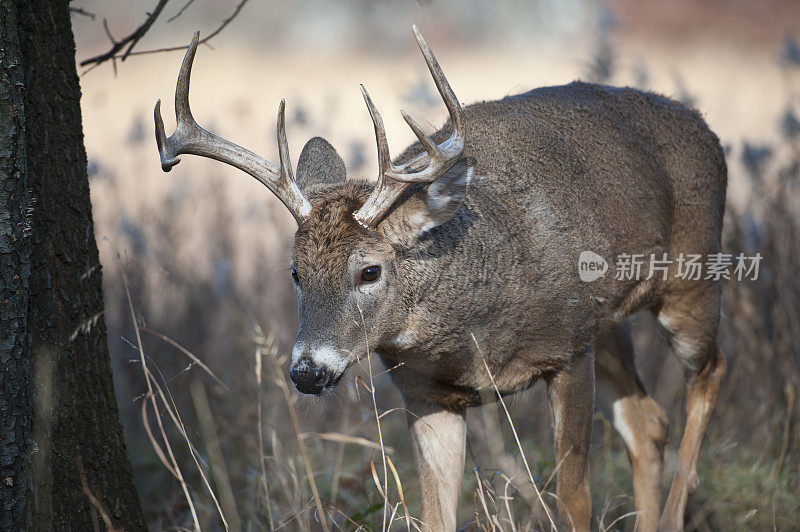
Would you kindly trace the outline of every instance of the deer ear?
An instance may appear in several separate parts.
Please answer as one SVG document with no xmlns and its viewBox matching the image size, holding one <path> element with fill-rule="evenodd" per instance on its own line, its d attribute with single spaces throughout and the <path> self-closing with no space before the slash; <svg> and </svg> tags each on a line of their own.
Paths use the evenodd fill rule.
<svg viewBox="0 0 800 532">
<path fill-rule="evenodd" d="M 468 186 L 474 176 L 474 160 L 461 160 L 443 176 L 432 183 L 426 188 L 414 194 L 396 208 L 387 217 L 381 224 L 381 231 L 393 233 L 403 241 L 415 240 L 434 228 L 449 221 L 464 203 Z"/>
<path fill-rule="evenodd" d="M 312 186 L 322 184 L 332 184 L 346 180 L 346 171 L 344 162 L 335 149 L 324 139 L 320 137 L 314 137 L 307 142 L 302 151 L 297 165 L 296 180 L 299 188 L 303 191 Z"/>
</svg>

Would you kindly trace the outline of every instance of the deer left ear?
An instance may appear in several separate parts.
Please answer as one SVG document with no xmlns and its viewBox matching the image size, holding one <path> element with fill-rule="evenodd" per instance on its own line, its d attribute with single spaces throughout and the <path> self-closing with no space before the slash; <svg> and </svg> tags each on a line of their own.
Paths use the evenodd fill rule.
<svg viewBox="0 0 800 532">
<path fill-rule="evenodd" d="M 474 175 L 474 160 L 470 159 L 459 162 L 444 175 L 432 183 L 428 187 L 414 194 L 393 210 L 379 226 L 384 233 L 391 233 L 405 241 L 417 239 L 432 229 L 449 221 L 456 213 L 465 201 L 467 189 Z"/>
<path fill-rule="evenodd" d="M 302 192 L 312 186 L 320 184 L 332 184 L 346 180 L 346 170 L 344 162 L 333 146 L 321 137 L 314 137 L 307 142 L 302 151 L 298 162 L 296 176 L 297 183 Z"/>
</svg>

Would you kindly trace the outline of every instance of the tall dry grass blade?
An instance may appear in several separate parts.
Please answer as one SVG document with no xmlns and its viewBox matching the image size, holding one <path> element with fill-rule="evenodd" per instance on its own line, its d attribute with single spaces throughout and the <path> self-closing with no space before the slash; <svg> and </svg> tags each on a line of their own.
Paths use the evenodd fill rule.
<svg viewBox="0 0 800 532">
<path fill-rule="evenodd" d="M 365 525 L 360 524 L 355 521 L 349 516 L 334 506 L 326 503 L 326 507 L 333 512 L 338 514 L 344 518 L 348 523 L 357 527 L 352 531 L 355 532 L 365 529 Z M 337 525 L 338 528 L 341 529 L 341 526 Z"/>
<path fill-rule="evenodd" d="M 266 466 L 264 452 L 263 424 L 262 371 L 262 359 L 263 355 L 259 346 L 255 351 L 255 373 L 257 384 L 257 401 L 258 445 L 260 474 L 261 472 L 260 482 L 264 491 L 265 501 L 267 512 L 269 528 L 270 532 L 274 532 L 274 519 L 272 511 L 272 503 L 270 493 L 269 483 L 266 471 Z M 259 326 L 258 332 L 261 331 Z"/>
<path fill-rule="evenodd" d="M 405 365 L 404 361 L 399 363 L 379 373 L 375 374 L 375 378 L 379 377 L 385 374 L 391 373 L 394 370 Z"/>
<path fill-rule="evenodd" d="M 553 531 L 557 530 L 556 526 L 550 511 L 543 499 L 541 493 L 536 484 L 523 449 L 515 426 L 497 385 L 493 375 L 490 370 L 487 362 L 479 345 L 475 336 L 471 332 L 471 336 L 481 358 L 485 368 L 497 395 L 499 401 L 504 411 L 511 428 L 519 451 L 526 469 L 529 479 L 546 514 Z"/>
<path fill-rule="evenodd" d="M 602 532 L 608 531 L 612 530 L 614 525 L 623 520 L 629 517 L 636 516 L 642 512 L 633 511 L 620 516 L 613 521 L 606 527 L 601 529 Z"/>
<path fill-rule="evenodd" d="M 481 400 L 481 406 L 480 410 L 482 419 L 486 428 L 485 433 L 489 449 L 490 459 L 496 464 L 502 464 L 504 455 L 506 454 L 502 437 L 500 412 L 492 392 L 488 390 L 482 390 L 480 394 Z"/>
<path fill-rule="evenodd" d="M 344 461 L 344 454 L 346 443 L 340 442 L 337 447 L 336 457 L 335 457 L 331 483 L 331 487 L 330 504 L 335 507 L 337 501 L 339 485 Z"/>
<path fill-rule="evenodd" d="M 309 500 L 307 503 L 303 505 L 298 511 L 288 515 L 284 517 L 281 523 L 276 527 L 275 531 L 281 530 L 300 518 L 302 516 L 306 515 L 307 513 L 313 506 Z M 292 530 L 311 530 L 311 528 L 307 522 L 304 526 L 299 526 Z"/>
<path fill-rule="evenodd" d="M 390 529 L 395 519 L 399 505 L 393 505 L 391 506 L 392 510 L 390 514 L 388 521 L 387 530 Z"/>
<path fill-rule="evenodd" d="M 313 438 L 347 444 L 352 444 L 371 449 L 379 450 L 381 445 L 365 438 L 351 436 L 339 433 L 301 433 L 301 435 L 304 439 Z M 385 447 L 387 453 L 393 453 L 394 449 L 390 447 Z"/>
<path fill-rule="evenodd" d="M 145 394 L 144 400 L 142 402 L 141 415 L 144 428 L 147 436 L 150 441 L 151 445 L 162 464 L 176 479 L 180 478 L 177 472 L 173 469 L 172 465 L 163 451 L 163 450 L 153 434 L 147 413 L 147 408 L 148 404 L 151 404 L 149 400 L 149 394 Z"/>
<path fill-rule="evenodd" d="M 241 530 L 241 524 L 236 503 L 224 457 L 220 444 L 217 430 L 203 384 L 198 378 L 190 383 L 190 392 L 203 436 L 210 457 L 211 471 L 220 492 L 220 499 L 226 515 L 229 528 L 235 531 Z"/>
<path fill-rule="evenodd" d="M 792 431 L 791 428 L 796 396 L 793 386 L 788 382 L 784 388 L 784 393 L 786 400 L 786 413 L 784 421 L 784 427 L 782 441 L 778 458 L 773 470 L 771 473 L 769 482 L 773 485 L 773 493 L 777 488 L 778 477 L 782 468 L 788 449 Z"/>
<path fill-rule="evenodd" d="M 477 467 L 474 470 L 477 481 L 477 487 L 476 487 L 480 502 L 486 516 L 488 522 L 492 530 L 494 530 L 495 526 L 490 513 L 488 507 L 483 489 L 482 478 L 481 480 Z"/>
<path fill-rule="evenodd" d="M 198 457 L 200 453 L 197 450 L 189 437 L 171 393 L 167 387 L 165 394 L 152 372 L 148 369 L 144 372 L 150 380 L 151 384 L 156 390 L 156 397 L 161 400 L 164 410 L 168 415 L 173 424 L 187 445 L 190 455 L 200 475 L 202 480 L 214 503 L 218 513 L 226 529 L 228 529 L 227 521 L 218 499 L 213 489 L 201 463 Z"/>
<path fill-rule="evenodd" d="M 282 368 L 278 361 L 277 352 L 273 345 L 269 352 L 275 371 L 277 378 L 277 382 L 282 392 L 288 408 L 293 429 L 295 433 L 308 480 L 319 517 L 321 526 L 324 532 L 328 532 L 329 529 L 326 516 L 320 498 L 307 450 L 301 433 L 299 422 L 292 397 L 284 378 Z"/>
<path fill-rule="evenodd" d="M 278 480 L 282 489 L 278 491 L 291 499 L 295 508 L 299 508 L 303 518 L 307 520 L 308 516 L 303 508 L 308 507 L 296 467 L 294 456 L 285 453 L 277 432 L 274 428 L 269 427 L 272 454 L 270 458 L 275 465 L 275 470 L 278 474 Z M 274 363 L 281 369 L 287 358 L 280 355 L 274 329 L 270 328 L 269 333 L 265 335 L 260 325 L 255 322 L 254 327 L 255 335 L 253 339 L 262 358 L 268 353 Z M 285 401 L 284 388 L 285 382 L 282 370 L 272 373 L 273 381 Z M 275 528 L 275 531 L 285 525 L 284 523 Z M 310 524 L 306 522 L 304 527 L 308 528 Z"/>
<path fill-rule="evenodd" d="M 369 388 L 377 429 L 381 451 L 383 466 L 383 493 L 384 499 L 383 516 L 382 531 L 387 531 L 387 513 L 389 504 L 388 495 L 388 469 L 386 452 L 384 446 L 380 415 L 378 411 L 375 390 L 373 368 L 371 358 L 371 350 L 369 345 L 368 334 L 362 310 L 356 297 L 357 308 L 360 316 L 365 339 L 367 361 L 369 380 Z"/>
<path fill-rule="evenodd" d="M 141 330 L 159 338 L 163 341 L 171 345 L 180 351 L 207 373 L 214 380 L 227 391 L 229 390 L 228 386 L 223 383 L 210 368 L 195 355 L 176 341 L 161 333 L 152 330 L 147 327 L 141 327 Z"/>
<path fill-rule="evenodd" d="M 289 457 L 284 457 L 283 447 L 275 429 L 271 427 L 269 429 L 269 438 L 272 451 L 271 459 L 276 464 L 276 471 L 282 473 L 278 478 L 280 485 L 278 491 L 284 494 L 288 494 L 293 497 L 295 507 L 301 506 L 301 491 L 296 472 L 294 460 Z M 277 467 L 280 465 L 284 467 Z M 269 458 L 265 457 L 265 460 Z"/>
<path fill-rule="evenodd" d="M 416 415 L 411 412 L 407 409 L 403 407 L 396 407 L 385 411 L 379 415 L 380 419 L 382 419 L 386 416 L 394 412 L 396 412 L 400 411 L 414 415 Z M 420 416 L 416 416 L 417 418 Z"/>
<path fill-rule="evenodd" d="M 109 515 L 101 501 L 90 489 L 88 483 L 80 454 L 77 454 L 76 459 L 82 490 L 95 510 L 99 513 L 106 527 L 106 532 L 120 532 L 120 530 L 114 527 Z M 99 525 L 96 513 L 92 512 L 93 523 L 95 530 L 99 531 Z"/>
<path fill-rule="evenodd" d="M 191 513 L 194 525 L 197 531 L 201 530 L 195 506 L 174 454 L 165 430 L 153 389 L 141 338 L 141 333 L 139 328 L 126 274 L 120 262 L 119 255 L 115 254 L 117 259 L 117 263 L 125 292 L 129 311 L 136 337 L 136 347 L 140 356 L 140 360 L 147 384 L 148 394 L 145 400 L 149 398 L 152 402 L 153 409 L 162 439 L 171 463 L 173 471 L 180 484 Z"/>
<path fill-rule="evenodd" d="M 542 488 L 543 491 L 545 491 L 552 481 L 556 475 L 558 471 L 565 461 L 568 458 L 572 451 L 572 449 L 569 449 L 558 463 L 547 479 Z"/>
<path fill-rule="evenodd" d="M 410 532 L 411 528 L 410 515 L 406 504 L 402 487 L 402 484 L 397 471 L 391 459 L 387 455 L 387 461 L 390 469 L 395 480 L 396 486 L 398 490 L 399 497 L 405 513 L 405 519 L 407 526 L 407 530 Z"/>
<path fill-rule="evenodd" d="M 372 475 L 373 480 L 381 496 L 382 497 L 386 498 L 384 490 L 382 486 L 374 464 L 374 460 L 370 459 L 370 467 Z"/>
<path fill-rule="evenodd" d="M 508 490 L 509 486 L 513 485 L 512 481 L 513 480 L 501 472 L 501 476 L 506 482 L 504 488 L 504 492 L 503 499 L 506 509 L 508 516 L 508 521 L 510 525 L 513 532 L 518 532 L 516 527 L 511 509 L 510 504 L 511 497 L 509 497 Z"/>
<path fill-rule="evenodd" d="M 202 480 L 214 503 L 224 527 L 228 529 L 228 524 L 222 508 L 198 457 L 200 454 L 189 437 L 179 411 L 166 380 L 156 365 L 155 367 L 164 383 L 164 388 L 159 384 L 158 380 L 149 367 L 142 368 L 145 375 L 149 380 L 149 384 L 155 391 L 155 398 L 159 399 L 162 403 L 164 410 L 181 436 L 200 475 Z M 146 409 L 142 408 L 143 420 L 153 445 L 157 447 L 157 443 L 152 436 L 146 416 Z M 170 468 L 170 470 L 182 474 L 179 470 Z"/>
</svg>

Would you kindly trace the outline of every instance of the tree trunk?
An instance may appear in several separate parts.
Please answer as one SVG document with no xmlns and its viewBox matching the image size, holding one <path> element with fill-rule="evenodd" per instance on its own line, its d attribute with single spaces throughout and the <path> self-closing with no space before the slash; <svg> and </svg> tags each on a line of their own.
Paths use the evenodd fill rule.
<svg viewBox="0 0 800 532">
<path fill-rule="evenodd" d="M 94 237 L 80 109 L 80 91 L 75 62 L 75 51 L 68 0 L 0 0 L 0 210 L 0 360 L 0 530 L 88 530 L 115 527 L 129 531 L 145 529 L 141 506 L 133 483 L 115 398 L 104 324 L 100 265 Z"/>
</svg>

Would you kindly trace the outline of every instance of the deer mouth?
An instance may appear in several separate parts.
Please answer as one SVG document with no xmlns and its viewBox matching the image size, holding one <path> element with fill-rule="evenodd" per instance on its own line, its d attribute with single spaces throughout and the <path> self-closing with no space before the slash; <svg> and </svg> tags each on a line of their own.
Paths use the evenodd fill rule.
<svg viewBox="0 0 800 532">
<path fill-rule="evenodd" d="M 311 395 L 319 395 L 328 390 L 337 386 L 343 377 L 344 371 L 335 376 L 328 369 L 322 369 L 321 372 L 309 375 L 298 374 L 294 372 L 290 372 L 293 381 L 297 390 L 304 394 Z"/>
</svg>

